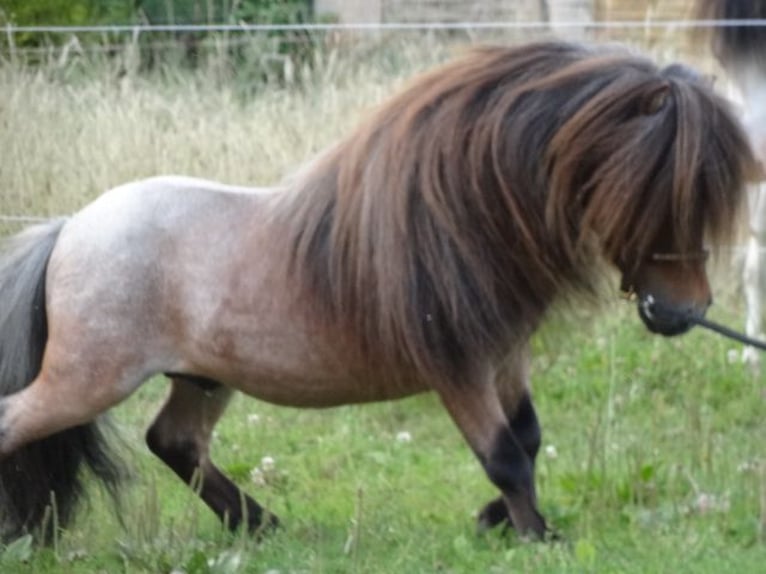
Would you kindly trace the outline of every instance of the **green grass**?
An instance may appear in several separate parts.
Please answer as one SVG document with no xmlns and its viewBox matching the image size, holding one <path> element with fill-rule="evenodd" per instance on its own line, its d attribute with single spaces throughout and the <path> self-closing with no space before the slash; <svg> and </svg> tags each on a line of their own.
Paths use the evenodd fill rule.
<svg viewBox="0 0 766 574">
<path fill-rule="evenodd" d="M 319 411 L 277 408 L 240 396 L 218 428 L 213 447 L 215 459 L 236 481 L 280 516 L 284 527 L 259 545 L 244 534 L 225 534 L 209 511 L 142 447 L 142 434 L 162 399 L 165 383 L 154 380 L 115 412 L 134 475 L 124 496 L 121 527 L 111 506 L 99 495 L 53 549 L 8 548 L 0 558 L 2 572 L 269 572 L 623 572 L 759 572 L 766 557 L 764 534 L 766 484 L 762 440 L 764 433 L 764 384 L 738 362 L 728 362 L 729 343 L 703 331 L 668 341 L 647 334 L 629 307 L 614 303 L 598 320 L 582 327 L 569 321 L 545 332 L 535 343 L 534 388 L 544 430 L 544 448 L 539 460 L 538 479 L 542 509 L 564 540 L 553 544 L 526 543 L 496 531 L 480 535 L 474 531 L 474 513 L 494 492 L 435 397 L 427 395 L 399 402 Z M 251 471 L 268 455 L 276 464 L 258 485 L 251 481 Z M 410 432 L 411 442 L 396 440 L 400 431 Z"/>
<path fill-rule="evenodd" d="M 601 312 L 578 311 L 552 321 L 534 341 L 533 386 L 545 437 L 537 471 L 541 508 L 563 539 L 555 544 L 524 543 L 511 534 L 474 532 L 475 512 L 495 493 L 436 398 L 426 395 L 398 402 L 320 411 L 285 409 L 238 396 L 217 429 L 212 452 L 219 465 L 250 493 L 280 516 L 284 527 L 259 544 L 243 533 L 227 534 L 191 491 L 143 447 L 143 434 L 167 392 L 164 380 L 153 380 L 112 413 L 122 437 L 122 452 L 133 473 L 118 511 L 97 489 L 76 522 L 46 549 L 24 537 L 0 549 L 0 573 L 184 573 L 603 572 L 761 572 L 766 561 L 766 459 L 762 442 L 766 436 L 766 384 L 729 355 L 735 345 L 700 329 L 675 340 L 647 334 L 632 308 L 608 292 Z M 107 188 L 127 180 L 158 173 L 188 173 L 238 183 L 269 184 L 334 140 L 411 73 L 446 57 L 451 50 L 441 45 L 425 50 L 406 45 L 376 55 L 374 65 L 325 55 L 300 88 L 257 87 L 251 91 L 203 76 L 150 81 L 138 76 L 69 77 L 61 70 L 30 71 L 0 66 L 0 214 L 55 214 L 73 211 Z M 719 303 L 712 316 L 735 326 L 742 323 L 738 291 L 729 283 L 737 268 L 729 261 L 716 276 Z M 269 455 L 276 465 L 254 482 L 252 472 Z M 412 437 L 409 443 L 396 439 L 405 430 Z"/>
</svg>

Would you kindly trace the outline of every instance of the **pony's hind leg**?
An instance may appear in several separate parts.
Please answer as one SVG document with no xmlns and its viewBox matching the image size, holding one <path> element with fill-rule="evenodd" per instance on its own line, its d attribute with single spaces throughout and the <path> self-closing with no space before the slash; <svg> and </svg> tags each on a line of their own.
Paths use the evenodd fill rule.
<svg viewBox="0 0 766 574">
<path fill-rule="evenodd" d="M 150 450 L 171 468 L 184 482 L 196 488 L 200 497 L 231 530 L 235 530 L 245 521 L 250 531 L 257 532 L 277 526 L 278 520 L 242 491 L 216 467 L 210 458 L 210 441 L 213 429 L 226 407 L 233 393 L 229 388 L 205 378 L 171 374 L 172 386 L 169 397 L 147 433 L 146 439 Z"/>
<path fill-rule="evenodd" d="M 107 384 L 80 371 L 65 372 L 60 369 L 45 369 L 25 388 L 0 400 L 0 460 L 6 456 L 29 444 L 74 427 L 92 422 L 100 415 L 129 396 L 142 380 Z"/>
<path fill-rule="evenodd" d="M 508 520 L 522 535 L 531 534 L 542 539 L 548 531 L 545 521 L 537 509 L 534 482 L 534 459 L 540 439 L 534 439 L 536 422 L 529 421 L 530 410 L 524 413 L 517 411 L 512 423 L 507 416 L 497 387 L 490 381 L 474 381 L 475 384 L 453 385 L 437 389 L 442 401 L 482 464 L 489 478 L 502 492 L 501 499 L 488 503 L 483 512 L 488 515 L 479 519 L 496 524 Z M 526 404 L 531 408 L 531 400 Z"/>
<path fill-rule="evenodd" d="M 45 528 L 40 533 L 47 538 L 54 528 L 65 527 L 73 517 L 85 485 L 80 468 L 87 467 L 95 477 L 102 481 L 112 495 L 116 494 L 123 473 L 118 460 L 108 446 L 97 419 L 98 415 L 125 398 L 136 385 L 132 384 L 99 385 L 100 380 L 89 377 L 85 371 L 76 370 L 68 373 L 59 369 L 44 368 L 28 387 L 0 399 L 0 536 L 11 538 L 26 532 L 38 533 L 39 528 Z M 53 499 L 58 520 L 54 523 L 49 520 Z"/>
</svg>

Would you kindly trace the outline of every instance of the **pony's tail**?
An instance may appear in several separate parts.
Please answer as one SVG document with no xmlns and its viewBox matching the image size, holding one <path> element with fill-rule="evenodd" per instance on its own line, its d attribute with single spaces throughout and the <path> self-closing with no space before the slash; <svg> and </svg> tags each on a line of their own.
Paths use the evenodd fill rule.
<svg viewBox="0 0 766 574">
<path fill-rule="evenodd" d="M 102 432 L 94 422 L 63 431 L 22 447 L 0 461 L 0 538 L 9 540 L 28 532 L 46 539 L 58 528 L 67 524 L 83 491 L 81 469 L 84 463 L 114 496 L 123 471 L 110 457 Z M 3 242 L 0 258 L 0 397 L 15 393 L 27 386 L 39 373 L 48 335 L 45 296 L 45 280 L 48 261 L 65 221 L 58 220 L 29 229 Z"/>
</svg>

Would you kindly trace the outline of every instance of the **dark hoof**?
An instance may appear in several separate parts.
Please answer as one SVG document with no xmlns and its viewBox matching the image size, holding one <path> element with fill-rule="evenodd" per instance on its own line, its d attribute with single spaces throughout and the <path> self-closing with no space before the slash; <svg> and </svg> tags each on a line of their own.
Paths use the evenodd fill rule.
<svg viewBox="0 0 766 574">
<path fill-rule="evenodd" d="M 509 530 L 517 530 L 511 518 L 506 504 L 503 498 L 499 497 L 486 504 L 477 517 L 477 532 L 481 534 L 491 529 L 501 526 L 503 535 L 507 534 Z M 519 539 L 548 542 L 559 542 L 564 541 L 562 536 L 548 527 L 543 517 L 535 510 L 528 518 L 529 527 L 523 531 L 518 533 Z"/>
<path fill-rule="evenodd" d="M 259 540 L 266 536 L 275 532 L 280 526 L 280 521 L 277 516 L 266 511 L 260 520 L 250 525 L 249 529 L 255 536 Z"/>
<path fill-rule="evenodd" d="M 555 544 L 559 544 L 566 543 L 567 539 L 563 535 L 558 532 L 550 528 L 546 530 L 546 532 L 543 541 L 547 543 Z"/>
<path fill-rule="evenodd" d="M 505 502 L 501 497 L 488 502 L 480 512 L 477 518 L 477 532 L 483 533 L 500 525 L 503 525 L 503 531 L 513 527 Z"/>
</svg>

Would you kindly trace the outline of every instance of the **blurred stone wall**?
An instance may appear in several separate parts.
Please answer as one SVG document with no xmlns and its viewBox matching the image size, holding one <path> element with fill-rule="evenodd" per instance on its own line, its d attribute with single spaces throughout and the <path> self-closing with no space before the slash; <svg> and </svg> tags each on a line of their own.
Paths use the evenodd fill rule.
<svg viewBox="0 0 766 574">
<path fill-rule="evenodd" d="M 500 21 L 506 22 L 547 20 L 558 21 L 675 19 L 689 18 L 695 0 L 483 0 L 479 1 L 453 0 L 314 0 L 314 7 L 317 14 L 335 14 L 341 22 L 448 22 L 471 21 L 483 22 Z"/>
</svg>

